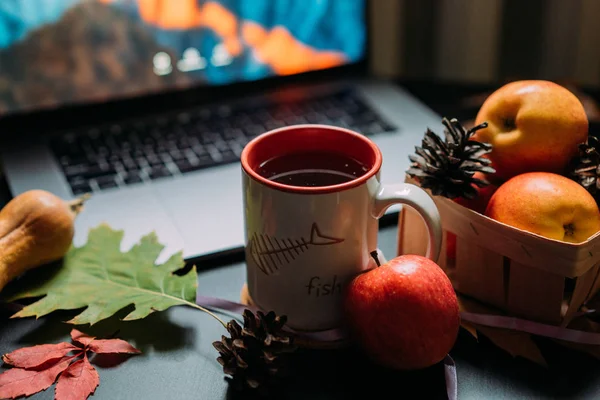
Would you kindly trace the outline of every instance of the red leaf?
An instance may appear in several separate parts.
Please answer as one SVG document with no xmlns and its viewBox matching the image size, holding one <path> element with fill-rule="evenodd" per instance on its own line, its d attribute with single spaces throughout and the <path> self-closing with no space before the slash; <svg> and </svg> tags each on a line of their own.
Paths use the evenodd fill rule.
<svg viewBox="0 0 600 400">
<path fill-rule="evenodd" d="M 3 356 L 4 362 L 17 367 L 0 374 L 0 399 L 12 399 L 23 396 L 29 396 L 35 393 L 45 390 L 53 384 L 59 376 L 55 391 L 55 400 L 85 400 L 94 392 L 99 384 L 99 375 L 87 358 L 86 350 L 113 355 L 122 354 L 137 354 L 141 352 L 121 339 L 98 340 L 77 330 L 73 329 L 71 335 L 73 341 L 85 347 L 84 349 L 68 343 L 41 345 L 16 350 Z M 75 355 L 65 356 L 72 351 L 79 351 Z M 83 354 L 83 358 L 71 363 Z"/>
<path fill-rule="evenodd" d="M 58 361 L 53 366 L 41 371 L 29 370 L 14 368 L 7 371 L 0 375 L 0 398 L 5 399 L 13 399 L 22 396 L 28 396 L 46 389 L 52 385 L 60 373 L 69 367 L 70 363 L 76 356 L 69 356 Z"/>
<path fill-rule="evenodd" d="M 95 338 L 91 336 L 85 334 L 75 329 L 72 329 L 71 333 L 71 337 L 73 341 L 87 347 Z"/>
<path fill-rule="evenodd" d="M 75 362 L 68 367 L 61 375 L 58 380 L 55 391 L 55 400 L 85 400 L 94 392 L 99 383 L 99 376 L 97 372 L 91 364 L 90 364 L 87 356 L 82 359 Z"/>
<path fill-rule="evenodd" d="M 80 350 L 79 348 L 69 343 L 61 343 L 55 344 L 39 345 L 20 349 L 4 355 L 2 359 L 6 364 L 25 369 L 39 366 L 47 362 L 60 359 L 65 356 L 70 352 L 74 350 Z"/>
<path fill-rule="evenodd" d="M 88 347 L 89 350 L 95 353 L 110 353 L 133 354 L 138 354 L 142 352 L 125 341 L 118 339 L 109 339 L 101 340 L 95 339 Z"/>
</svg>

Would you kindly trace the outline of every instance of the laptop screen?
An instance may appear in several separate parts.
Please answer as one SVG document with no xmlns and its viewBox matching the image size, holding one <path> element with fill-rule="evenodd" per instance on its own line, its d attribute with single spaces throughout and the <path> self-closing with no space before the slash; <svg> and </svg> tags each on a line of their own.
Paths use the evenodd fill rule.
<svg viewBox="0 0 600 400">
<path fill-rule="evenodd" d="M 301 73 L 355 63 L 364 57 L 366 46 L 365 0 L 0 0 L 0 115 L 72 104 L 97 102 L 205 85 L 221 85 Z"/>
</svg>

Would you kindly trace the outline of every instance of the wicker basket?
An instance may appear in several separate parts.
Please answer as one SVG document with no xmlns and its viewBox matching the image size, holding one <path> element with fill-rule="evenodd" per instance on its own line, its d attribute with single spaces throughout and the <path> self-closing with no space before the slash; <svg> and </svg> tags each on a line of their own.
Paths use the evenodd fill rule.
<svg viewBox="0 0 600 400">
<path fill-rule="evenodd" d="M 550 324 L 565 326 L 576 316 L 582 305 L 600 290 L 600 234 L 595 235 L 584 243 L 572 244 L 545 238 L 504 224 L 482 215 L 441 196 L 432 196 L 440 212 L 444 234 L 442 249 L 438 263 L 445 271 L 451 280 L 456 291 L 503 310 L 512 315 Z M 405 207 L 400 212 L 398 228 L 398 254 L 425 254 L 427 243 L 427 230 L 421 218 L 413 209 Z M 416 183 L 408 177 L 405 182 Z"/>
</svg>

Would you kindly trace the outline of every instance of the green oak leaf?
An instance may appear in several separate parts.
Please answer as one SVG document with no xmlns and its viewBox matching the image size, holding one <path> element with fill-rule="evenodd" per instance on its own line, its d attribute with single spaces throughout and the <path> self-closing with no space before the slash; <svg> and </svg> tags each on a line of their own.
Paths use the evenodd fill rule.
<svg viewBox="0 0 600 400">
<path fill-rule="evenodd" d="M 44 296 L 15 314 L 11 318 L 40 317 L 58 310 L 74 310 L 86 308 L 67 323 L 78 324 L 94 324 L 109 317 L 132 304 L 135 308 L 123 320 L 132 320 L 141 319 L 156 311 L 162 311 L 177 305 L 195 306 L 195 300 L 197 285 L 197 275 L 195 267 L 185 275 L 179 276 L 173 273 L 185 266 L 181 252 L 174 254 L 163 265 L 156 265 L 155 261 L 163 248 L 154 232 L 145 236 L 127 252 L 121 252 L 120 247 L 123 236 L 123 231 L 112 229 L 108 226 L 103 224 L 90 230 L 86 244 L 80 247 L 72 246 L 64 258 L 53 268 L 44 267 L 31 271 L 22 279 L 16 281 L 7 288 L 10 295 L 7 301 Z"/>
</svg>

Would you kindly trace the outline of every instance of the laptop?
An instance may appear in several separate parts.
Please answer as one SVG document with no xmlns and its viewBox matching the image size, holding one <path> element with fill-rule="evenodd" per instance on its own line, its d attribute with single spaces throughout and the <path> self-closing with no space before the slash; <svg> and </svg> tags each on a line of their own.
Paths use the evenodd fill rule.
<svg viewBox="0 0 600 400">
<path fill-rule="evenodd" d="M 441 117 L 400 87 L 368 75 L 370 32 L 367 0 L 276 0 L 270 1 L 146 0 L 1 0 L 0 9 L 0 149 L 4 173 L 13 196 L 31 189 L 44 189 L 68 200 L 91 192 L 84 211 L 76 218 L 74 245 L 84 245 L 90 229 L 104 223 L 124 232 L 123 251 L 153 231 L 165 247 L 158 262 L 181 250 L 185 259 L 194 262 L 225 254 L 243 254 L 244 232 L 239 154 L 250 139 L 272 129 L 296 124 L 315 123 L 346 127 L 368 136 L 382 149 L 384 162 L 381 174 L 384 185 L 403 181 L 409 154 L 419 144 L 426 128 L 441 129 Z"/>
</svg>

